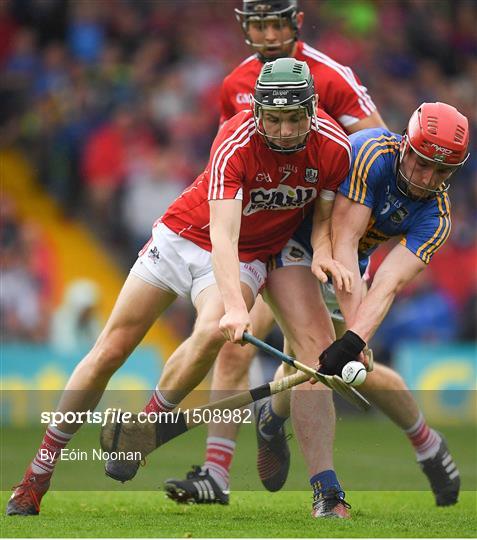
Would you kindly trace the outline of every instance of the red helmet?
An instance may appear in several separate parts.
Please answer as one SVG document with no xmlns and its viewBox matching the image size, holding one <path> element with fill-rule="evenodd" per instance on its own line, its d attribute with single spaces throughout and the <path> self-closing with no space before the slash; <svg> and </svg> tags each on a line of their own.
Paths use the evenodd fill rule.
<svg viewBox="0 0 477 540">
<path fill-rule="evenodd" d="M 452 174 L 468 159 L 469 130 L 468 119 L 454 107 L 444 103 L 437 102 L 435 103 L 424 103 L 413 113 L 403 137 L 400 152 L 398 187 L 407 195 L 411 194 L 410 186 L 414 186 L 414 191 L 419 190 L 424 194 L 431 195 L 436 192 L 448 189 L 447 182 Z M 432 166 L 435 172 L 429 185 L 425 187 L 414 179 L 419 175 L 414 168 L 410 171 L 405 171 L 406 167 L 404 161 L 412 150 L 418 157 L 428 163 L 427 167 Z M 412 156 L 407 158 L 408 161 Z"/>
<path fill-rule="evenodd" d="M 411 148 L 424 159 L 429 159 L 446 165 L 459 166 L 463 164 L 468 156 L 469 130 L 468 119 L 453 106 L 443 103 L 423 103 L 413 114 L 408 124 L 406 135 Z"/>
</svg>

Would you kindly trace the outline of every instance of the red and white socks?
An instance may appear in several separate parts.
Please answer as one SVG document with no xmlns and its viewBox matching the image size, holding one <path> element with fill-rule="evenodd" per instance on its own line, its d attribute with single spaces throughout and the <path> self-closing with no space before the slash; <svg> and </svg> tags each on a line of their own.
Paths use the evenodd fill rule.
<svg viewBox="0 0 477 540">
<path fill-rule="evenodd" d="M 66 446 L 73 436 L 73 434 L 69 434 L 61 431 L 56 427 L 50 425 L 47 429 L 38 451 L 31 465 L 31 469 L 34 474 L 51 476 L 55 467 L 62 450 Z"/>
<path fill-rule="evenodd" d="M 428 426 L 421 412 L 418 419 L 414 425 L 405 431 L 411 443 L 415 450 L 417 458 L 417 461 L 423 461 L 427 459 L 432 458 L 437 454 L 442 440 L 439 434 Z"/>
<path fill-rule="evenodd" d="M 236 445 L 235 441 L 219 437 L 208 437 L 207 441 L 205 461 L 202 470 L 208 469 L 210 475 L 215 481 L 219 487 L 224 491 L 228 490 L 229 484 L 229 473 Z M 143 410 L 147 413 L 154 412 L 156 413 L 172 411 L 177 405 L 166 400 L 163 394 L 156 388 L 150 400 Z"/>
<path fill-rule="evenodd" d="M 149 401 L 144 408 L 143 412 L 149 413 L 153 412 L 156 413 L 165 412 L 169 412 L 173 410 L 177 405 L 177 404 L 167 401 L 161 391 L 160 391 L 157 386 Z"/>
<path fill-rule="evenodd" d="M 220 437 L 207 437 L 206 456 L 202 469 L 208 469 L 209 473 L 221 489 L 225 491 L 229 489 L 229 473 L 236 445 L 235 441 Z"/>
<path fill-rule="evenodd" d="M 31 470 L 34 474 L 51 476 L 58 460 L 61 454 L 61 450 L 66 447 L 73 436 L 73 434 L 66 433 L 60 430 L 56 427 L 50 425 L 47 429 L 41 444 L 36 455 L 31 464 Z M 173 410 L 176 406 L 176 404 L 171 403 L 165 399 L 162 393 L 156 388 L 150 400 L 143 410 L 146 412 L 168 412 Z"/>
</svg>

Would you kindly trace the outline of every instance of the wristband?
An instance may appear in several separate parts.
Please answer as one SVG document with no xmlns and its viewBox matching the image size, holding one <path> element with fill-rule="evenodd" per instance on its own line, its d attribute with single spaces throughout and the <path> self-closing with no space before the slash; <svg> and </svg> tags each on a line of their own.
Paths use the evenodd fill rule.
<svg viewBox="0 0 477 540">
<path fill-rule="evenodd" d="M 352 331 L 348 329 L 343 335 L 341 339 L 347 345 L 346 350 L 355 356 L 358 356 L 360 352 L 362 352 L 366 345 L 366 342 L 362 340 L 360 336 Z"/>
</svg>

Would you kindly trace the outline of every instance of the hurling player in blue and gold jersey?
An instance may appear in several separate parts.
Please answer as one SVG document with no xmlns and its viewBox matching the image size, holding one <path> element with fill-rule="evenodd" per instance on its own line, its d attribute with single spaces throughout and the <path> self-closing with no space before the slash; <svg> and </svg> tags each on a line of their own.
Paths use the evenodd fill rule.
<svg viewBox="0 0 477 540">
<path fill-rule="evenodd" d="M 332 223 L 334 256 L 359 276 L 367 264 L 370 254 L 383 242 L 393 237 L 400 237 L 400 242 L 391 250 L 378 269 L 368 294 L 363 299 L 358 278 L 351 295 L 337 292 L 339 303 L 350 332 L 359 337 L 363 343 L 371 338 L 391 306 L 397 292 L 425 268 L 433 256 L 448 238 L 451 230 L 450 203 L 447 192 L 451 176 L 468 158 L 469 129 L 467 119 L 452 106 L 441 103 L 424 103 L 414 113 L 402 137 L 383 129 L 370 129 L 359 132 L 352 137 L 353 153 L 352 168 L 347 178 L 340 186 L 333 213 Z M 324 351 L 322 361 L 332 369 L 339 369 L 342 359 L 335 365 L 334 358 L 340 347 L 335 343 L 330 350 Z"/>
<path fill-rule="evenodd" d="M 441 103 L 424 103 L 413 114 L 403 136 L 381 128 L 366 129 L 351 135 L 352 159 L 350 173 L 339 188 L 332 214 L 332 236 L 333 258 L 353 272 L 354 278 L 351 293 L 335 290 L 330 283 L 322 284 L 323 296 L 334 323 L 336 335 L 342 336 L 320 354 L 320 372 L 340 375 L 345 364 L 352 360 L 364 360 L 362 352 L 386 315 L 398 291 L 422 271 L 449 236 L 451 228 L 450 204 L 447 192 L 451 176 L 468 158 L 469 129 L 467 119 L 452 106 Z M 418 462 L 429 480 L 438 506 L 456 504 L 460 487 L 459 472 L 441 435 L 428 426 L 414 399 L 397 373 L 377 363 L 359 390 L 404 431 L 414 448 Z M 331 456 L 322 455 L 323 471 L 310 478 L 315 494 L 314 511 L 323 515 L 323 508 L 338 517 L 347 517 L 343 492 L 333 469 L 324 465 L 332 462 Z M 274 260 L 275 267 L 309 267 L 319 279 L 323 277 L 313 257 L 312 216 L 305 220 L 284 249 Z M 400 239 L 378 268 L 369 291 L 366 291 L 364 276 L 372 252 L 382 243 L 392 238 Z M 271 409 L 281 413 L 272 423 L 276 429 L 288 414 L 287 396 L 281 394 L 271 398 Z"/>
</svg>

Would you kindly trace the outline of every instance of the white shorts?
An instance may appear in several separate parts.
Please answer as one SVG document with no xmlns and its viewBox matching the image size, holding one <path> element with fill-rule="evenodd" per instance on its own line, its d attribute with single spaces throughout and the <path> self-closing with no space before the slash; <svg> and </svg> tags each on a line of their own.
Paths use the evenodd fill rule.
<svg viewBox="0 0 477 540">
<path fill-rule="evenodd" d="M 287 243 L 280 253 L 274 256 L 274 261 L 273 268 L 277 268 L 295 266 L 302 266 L 311 268 L 312 260 L 311 254 L 297 241 L 292 238 Z M 344 322 L 344 318 L 341 312 L 338 301 L 336 297 L 335 290 L 332 282 L 320 283 L 324 301 L 332 319 L 340 322 Z M 369 276 L 367 269 L 362 279 L 366 282 Z"/>
<path fill-rule="evenodd" d="M 172 292 L 182 297 L 190 297 L 193 303 L 200 292 L 216 282 L 212 266 L 211 253 L 192 242 L 178 235 L 161 222 L 152 228 L 152 238 L 141 251 L 135 263 L 131 269 L 131 273 L 153 285 Z M 240 263 L 240 280 L 250 287 L 255 297 L 266 281 L 266 264 L 258 260 L 247 263 Z"/>
</svg>

